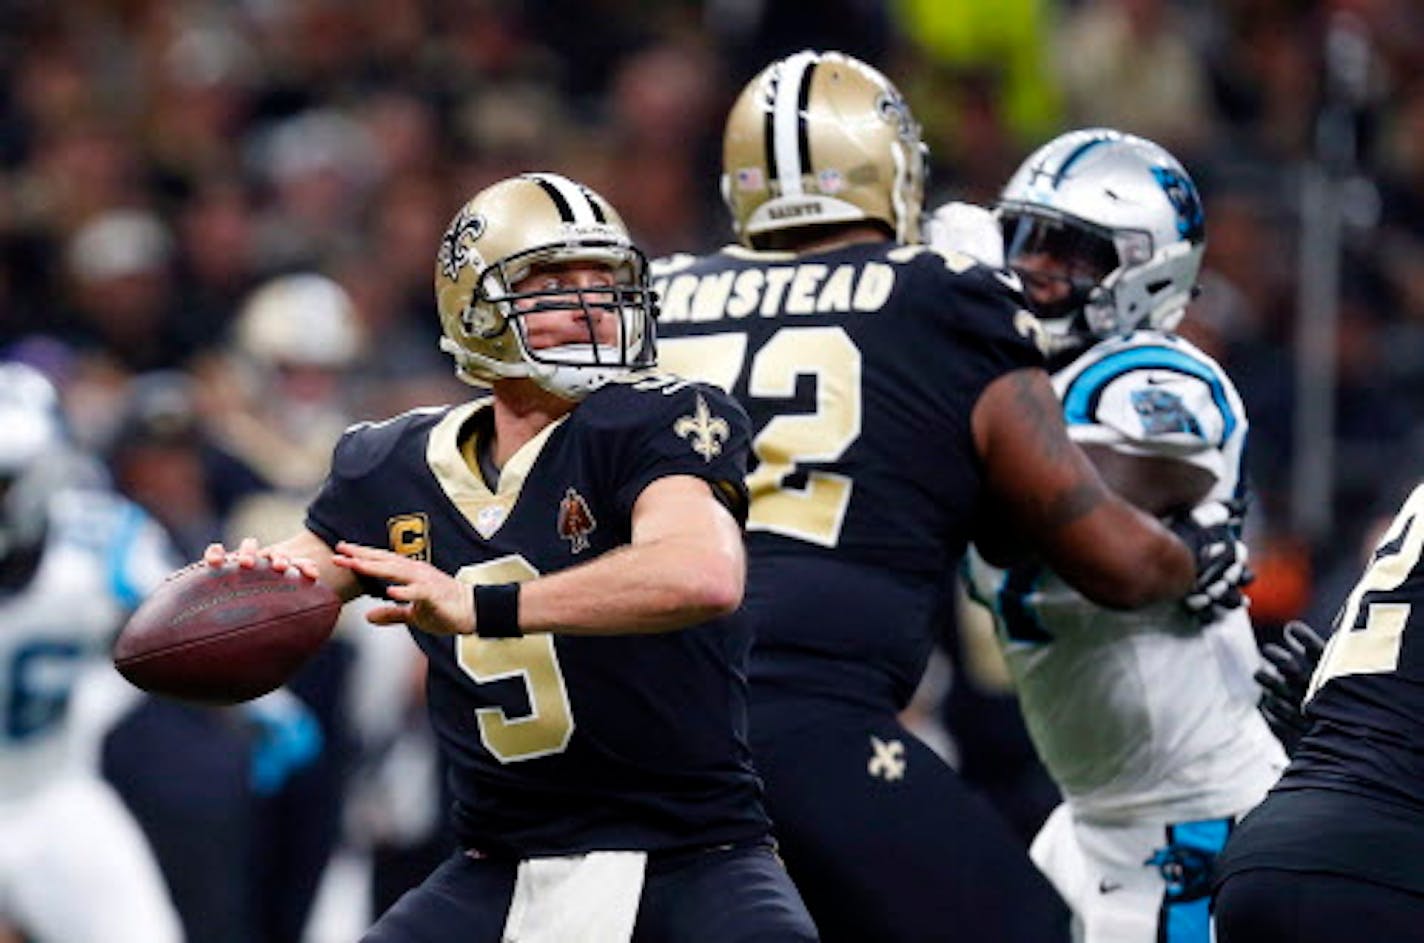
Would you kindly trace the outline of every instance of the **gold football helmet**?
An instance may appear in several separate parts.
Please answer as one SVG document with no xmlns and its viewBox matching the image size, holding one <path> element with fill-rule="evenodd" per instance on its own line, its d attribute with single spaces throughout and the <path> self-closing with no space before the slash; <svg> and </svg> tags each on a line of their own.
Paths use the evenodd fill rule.
<svg viewBox="0 0 1424 943">
<path fill-rule="evenodd" d="M 458 377 L 473 385 L 487 385 L 495 379 L 525 377 L 564 398 L 579 399 L 619 374 L 656 364 L 654 324 L 655 306 L 644 254 L 633 244 L 619 215 L 605 199 L 579 183 L 552 173 L 530 173 L 498 182 L 475 195 L 459 210 L 440 241 L 435 274 L 435 291 L 444 334 L 440 347 L 455 357 Z M 607 267 L 614 284 L 596 289 L 563 288 L 516 293 L 513 288 L 537 266 L 590 261 Z M 585 311 L 589 341 L 539 349 L 530 344 L 524 318 L 535 313 L 569 309 Z M 617 340 L 595 336 L 593 311 L 616 314 Z"/>
<path fill-rule="evenodd" d="M 755 248 L 766 234 L 800 227 L 864 220 L 881 222 L 901 243 L 919 242 L 926 167 L 926 150 L 919 126 L 896 87 L 877 70 L 856 59 L 840 53 L 803 51 L 771 64 L 746 85 L 731 110 L 725 131 L 722 191 L 733 218 L 734 229 L 742 243 Z"/>
</svg>

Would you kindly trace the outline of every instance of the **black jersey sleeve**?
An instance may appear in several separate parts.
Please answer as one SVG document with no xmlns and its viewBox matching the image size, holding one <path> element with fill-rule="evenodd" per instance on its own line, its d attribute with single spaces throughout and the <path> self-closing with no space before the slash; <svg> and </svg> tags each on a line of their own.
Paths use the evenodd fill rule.
<svg viewBox="0 0 1424 943">
<path fill-rule="evenodd" d="M 974 350 L 988 372 L 994 376 L 1025 367 L 1045 367 L 1046 341 L 1042 324 L 1028 311 L 1019 277 L 1013 272 L 977 264 L 967 267 L 959 260 L 932 251 L 926 253 L 921 264 L 928 269 L 927 295 L 940 299 L 942 314 L 941 328 L 959 336 L 966 348 Z"/>
<path fill-rule="evenodd" d="M 420 410 L 380 423 L 361 423 L 346 430 L 334 448 L 330 469 L 321 489 L 307 508 L 305 526 L 331 547 L 343 540 L 377 547 L 387 546 L 386 517 L 371 512 L 387 503 L 382 498 L 393 489 L 409 487 L 408 476 L 401 467 L 403 460 L 421 461 L 425 440 L 421 432 L 430 426 L 432 410 Z M 362 578 L 363 589 L 370 595 L 382 596 L 385 583 Z"/>
<path fill-rule="evenodd" d="M 750 422 L 742 406 L 719 388 L 660 374 L 638 382 L 609 387 L 608 406 L 599 412 L 600 434 L 607 437 L 610 477 L 619 513 L 630 515 L 637 498 L 652 481 L 672 475 L 691 475 L 707 481 L 715 496 L 727 506 L 740 524 L 745 522 L 748 502 L 745 484 L 750 440 Z"/>
</svg>

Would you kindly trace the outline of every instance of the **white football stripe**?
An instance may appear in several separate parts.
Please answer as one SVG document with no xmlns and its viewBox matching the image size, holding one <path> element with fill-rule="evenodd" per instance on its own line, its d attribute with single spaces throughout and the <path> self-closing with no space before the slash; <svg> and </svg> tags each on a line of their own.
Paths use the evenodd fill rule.
<svg viewBox="0 0 1424 943">
<path fill-rule="evenodd" d="M 819 60 L 814 52 L 802 52 L 789 57 L 783 63 L 778 80 L 773 115 L 774 145 L 782 196 L 801 195 L 804 191 L 801 177 L 805 171 L 799 150 L 799 127 L 798 98 L 805 71 Z"/>
<path fill-rule="evenodd" d="M 538 173 L 531 175 L 553 187 L 561 195 L 572 211 L 575 223 L 596 223 L 597 221 L 591 201 L 580 186 L 564 176 L 551 173 Z"/>
</svg>

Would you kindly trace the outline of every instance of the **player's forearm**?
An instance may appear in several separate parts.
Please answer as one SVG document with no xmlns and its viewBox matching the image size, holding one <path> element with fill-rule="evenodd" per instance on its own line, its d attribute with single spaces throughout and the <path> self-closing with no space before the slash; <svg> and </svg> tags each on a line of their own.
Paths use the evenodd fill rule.
<svg viewBox="0 0 1424 943">
<path fill-rule="evenodd" d="M 1069 584 L 1095 602 L 1111 608 L 1133 608 L 1186 594 L 1193 584 L 1195 565 L 1191 552 L 1169 530 L 1110 491 L 1084 453 L 1069 439 L 1057 396 L 1043 371 L 1025 369 L 1006 374 L 989 385 L 976 405 L 973 418 L 974 436 L 994 496 L 1011 515 L 1018 529 Z"/>
<path fill-rule="evenodd" d="M 1193 584 L 1195 564 L 1190 550 L 1157 520 L 1114 497 L 1076 525 L 1066 529 L 1048 555 L 1050 564 L 1068 583 L 1092 601 L 1109 608 L 1131 609 L 1187 595 Z"/>
<path fill-rule="evenodd" d="M 520 587 L 519 626 L 524 634 L 547 632 L 574 635 L 646 634 L 677 630 L 734 612 L 741 602 L 745 581 L 745 562 L 739 546 L 734 547 L 721 540 L 669 538 L 619 548 L 587 564 L 542 577 Z"/>
</svg>

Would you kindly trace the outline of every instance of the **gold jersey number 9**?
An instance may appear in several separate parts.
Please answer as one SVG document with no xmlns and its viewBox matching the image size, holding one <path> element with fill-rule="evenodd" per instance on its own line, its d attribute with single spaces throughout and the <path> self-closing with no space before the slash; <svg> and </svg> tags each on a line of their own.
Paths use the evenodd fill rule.
<svg viewBox="0 0 1424 943">
<path fill-rule="evenodd" d="M 483 707 L 476 711 L 481 741 L 493 756 L 506 764 L 560 753 L 568 747 L 575 725 L 568 692 L 551 633 L 510 639 L 483 639 L 476 636 L 460 636 L 456 641 L 456 660 L 462 671 L 480 685 L 517 677 L 525 686 L 530 707 L 526 716 L 510 717 L 501 707 Z M 464 584 L 477 585 L 528 581 L 540 574 L 523 556 L 513 555 L 459 569 L 455 578 Z"/>
</svg>

